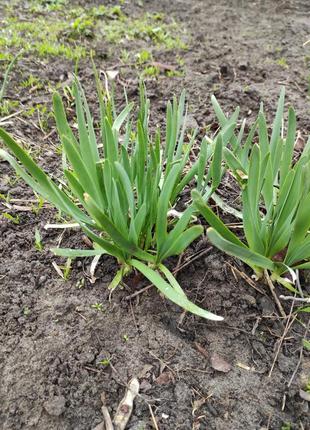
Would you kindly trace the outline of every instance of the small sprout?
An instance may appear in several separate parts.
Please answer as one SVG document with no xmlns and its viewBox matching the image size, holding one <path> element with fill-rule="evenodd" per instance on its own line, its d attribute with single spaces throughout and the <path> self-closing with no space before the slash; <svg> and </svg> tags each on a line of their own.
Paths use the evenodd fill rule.
<svg viewBox="0 0 310 430">
<path fill-rule="evenodd" d="M 19 106 L 19 102 L 14 100 L 4 99 L 1 101 L 0 102 L 0 117 L 6 116 L 10 114 Z"/>
<path fill-rule="evenodd" d="M 72 259 L 70 258 L 68 258 L 64 267 L 63 268 L 63 276 L 65 280 L 68 280 L 69 279 L 72 267 L 71 266 Z"/>
<path fill-rule="evenodd" d="M 145 67 L 142 73 L 142 76 L 145 77 L 155 77 L 159 75 L 159 68 L 156 66 L 147 66 L 149 67 Z"/>
<path fill-rule="evenodd" d="M 25 306 L 23 309 L 23 315 L 26 316 L 30 315 L 31 313 L 31 312 L 28 306 Z"/>
<path fill-rule="evenodd" d="M 96 310 L 99 311 L 103 312 L 104 308 L 103 310 L 103 304 L 101 303 L 95 303 L 91 305 L 91 308 Z"/>
<path fill-rule="evenodd" d="M 4 212 L 3 214 L 2 212 L 2 217 L 6 218 L 7 219 L 17 225 L 20 223 L 20 217 L 18 215 L 14 216 L 6 212 Z"/>
<path fill-rule="evenodd" d="M 276 61 L 278 65 L 285 69 L 287 69 L 289 67 L 285 58 L 283 57 L 280 58 Z"/>
<path fill-rule="evenodd" d="M 6 203 L 10 203 L 10 194 L 9 191 L 6 195 L 1 193 L 0 194 L 0 200 L 4 200 Z"/>
<path fill-rule="evenodd" d="M 305 339 L 302 340 L 303 346 L 306 350 L 310 351 L 310 341 L 309 341 Z"/>
<path fill-rule="evenodd" d="M 127 334 L 125 334 L 123 335 L 123 339 L 126 343 L 129 339 L 129 338 Z"/>
<path fill-rule="evenodd" d="M 121 51 L 120 58 L 122 62 L 123 63 L 125 64 L 129 62 L 130 57 L 130 53 L 127 50 L 123 49 Z"/>
<path fill-rule="evenodd" d="M 58 266 L 56 262 L 54 261 L 53 260 L 52 265 L 60 277 L 67 281 L 69 279 L 71 271 L 71 264 L 72 260 L 71 258 L 67 258 L 66 264 L 63 266 Z"/>
<path fill-rule="evenodd" d="M 109 366 L 110 364 L 110 359 L 108 358 L 106 358 L 99 361 L 99 363 L 100 365 L 105 366 Z"/>
<path fill-rule="evenodd" d="M 78 280 L 76 284 L 76 288 L 79 289 L 83 288 L 85 285 L 85 278 L 82 278 Z"/>
<path fill-rule="evenodd" d="M 136 54 L 137 61 L 140 65 L 149 61 L 152 59 L 152 55 L 149 51 L 145 50 L 143 50 Z"/>
<path fill-rule="evenodd" d="M 32 212 L 36 215 L 38 215 L 41 210 L 42 209 L 44 204 L 44 200 L 41 196 L 37 196 L 37 203 L 36 205 L 32 205 Z"/>
<path fill-rule="evenodd" d="M 21 86 L 25 88 L 29 88 L 41 89 L 43 88 L 43 84 L 40 79 L 35 76 L 31 74 L 27 77 L 29 78 L 21 82 Z"/>
<path fill-rule="evenodd" d="M 171 77 L 180 77 L 184 76 L 184 72 L 179 70 L 169 70 L 166 72 L 166 76 Z"/>
<path fill-rule="evenodd" d="M 35 247 L 38 251 L 42 251 L 43 249 L 42 239 L 40 233 L 38 229 L 36 227 L 35 232 Z"/>
</svg>

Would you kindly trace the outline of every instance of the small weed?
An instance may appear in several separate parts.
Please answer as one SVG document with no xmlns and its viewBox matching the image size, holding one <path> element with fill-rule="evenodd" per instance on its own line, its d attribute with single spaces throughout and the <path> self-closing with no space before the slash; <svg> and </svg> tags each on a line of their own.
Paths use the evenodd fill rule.
<svg viewBox="0 0 310 430">
<path fill-rule="evenodd" d="M 20 83 L 23 88 L 31 88 L 42 89 L 44 86 L 40 79 L 35 76 L 31 74 L 30 74 L 28 78 Z"/>
<path fill-rule="evenodd" d="M 37 196 L 37 202 L 36 204 L 31 206 L 32 212 L 36 215 L 38 215 L 41 210 L 42 209 L 44 204 L 44 200 L 41 196 Z"/>
<path fill-rule="evenodd" d="M 143 50 L 136 54 L 137 64 L 140 65 L 141 65 L 147 62 L 152 60 L 152 56 L 151 52 L 150 52 L 146 50 Z"/>
<path fill-rule="evenodd" d="M 310 341 L 306 339 L 303 339 L 303 347 L 306 349 L 304 350 L 310 351 Z"/>
<path fill-rule="evenodd" d="M 6 203 L 10 203 L 10 195 L 9 191 L 6 195 L 1 193 L 0 194 L 0 200 L 2 200 L 6 202 Z"/>
<path fill-rule="evenodd" d="M 31 312 L 28 306 L 25 306 L 23 309 L 23 315 L 27 317 L 28 316 L 32 313 Z"/>
<path fill-rule="evenodd" d="M 305 57 L 304 55 L 304 60 L 306 67 L 309 67 L 310 65 L 310 55 L 306 55 Z"/>
<path fill-rule="evenodd" d="M 106 358 L 101 360 L 97 363 L 103 366 L 109 366 L 110 364 L 111 363 L 109 358 Z"/>
<path fill-rule="evenodd" d="M 83 277 L 79 279 L 76 284 L 76 288 L 78 289 L 82 289 L 85 285 L 85 278 Z"/>
<path fill-rule="evenodd" d="M 8 52 L 0 52 L 0 61 L 10 62 L 14 58 L 12 54 Z"/>
<path fill-rule="evenodd" d="M 94 37 L 94 29 L 95 23 L 93 19 L 85 14 L 82 15 L 78 17 L 72 22 L 71 27 L 67 34 L 68 34 L 69 37 L 76 38 L 83 36 L 86 37 Z"/>
<path fill-rule="evenodd" d="M 276 62 L 278 65 L 285 69 L 287 69 L 289 67 L 287 63 L 287 61 L 284 57 L 280 57 L 282 58 L 279 58 Z"/>
<path fill-rule="evenodd" d="M 48 109 L 48 106 L 44 104 L 38 103 L 23 112 L 23 116 L 27 118 L 34 117 L 35 115 L 39 125 L 39 126 L 43 133 L 49 129 L 49 120 L 54 117 L 53 116 L 52 112 Z"/>
<path fill-rule="evenodd" d="M 113 21 L 108 25 L 103 28 L 104 35 L 106 36 L 107 40 L 113 43 L 119 43 L 125 40 L 143 40 L 149 43 L 160 46 L 167 49 L 185 49 L 187 48 L 186 44 L 182 41 L 178 27 L 176 23 L 167 24 L 163 22 L 163 16 L 158 14 L 146 14 L 138 19 L 132 19 L 125 17 L 121 20 Z"/>
<path fill-rule="evenodd" d="M 130 60 L 130 54 L 128 50 L 124 49 L 122 49 L 120 55 L 120 59 L 123 64 L 127 64 Z"/>
<path fill-rule="evenodd" d="M 166 72 L 166 76 L 169 77 L 180 77 L 184 76 L 184 72 L 179 70 L 169 70 Z"/>
<path fill-rule="evenodd" d="M 14 100 L 7 99 L 3 99 L 0 104 L 0 117 L 3 117 L 9 115 L 14 111 L 15 111 L 18 106 L 19 106 L 19 102 Z"/>
<path fill-rule="evenodd" d="M 7 219 L 12 222 L 12 223 L 17 225 L 20 224 L 20 217 L 18 215 L 14 216 L 6 212 L 4 212 L 3 214 L 2 212 L 2 217 L 6 218 Z"/>
<path fill-rule="evenodd" d="M 128 342 L 129 338 L 127 334 L 124 334 L 123 336 L 123 340 L 126 342 Z"/>
<path fill-rule="evenodd" d="M 64 267 L 62 267 L 63 271 L 63 276 L 65 280 L 68 280 L 70 276 L 72 267 L 71 266 L 72 261 L 71 258 L 68 258 Z"/>
<path fill-rule="evenodd" d="M 67 0 L 33 0 L 30 7 L 30 11 L 35 13 L 50 12 L 62 10 L 67 3 Z"/>
<path fill-rule="evenodd" d="M 103 304 L 101 303 L 95 303 L 91 305 L 91 308 L 96 310 L 99 311 L 103 312 L 104 308 L 103 309 Z"/>
<path fill-rule="evenodd" d="M 43 249 L 42 239 L 40 233 L 38 229 L 36 227 L 35 232 L 35 236 L 34 234 L 35 240 L 35 248 L 39 251 L 41 252 Z"/>
<path fill-rule="evenodd" d="M 158 67 L 156 66 L 148 66 L 144 68 L 141 75 L 142 78 L 147 77 L 157 77 L 159 75 L 160 71 Z"/>
</svg>

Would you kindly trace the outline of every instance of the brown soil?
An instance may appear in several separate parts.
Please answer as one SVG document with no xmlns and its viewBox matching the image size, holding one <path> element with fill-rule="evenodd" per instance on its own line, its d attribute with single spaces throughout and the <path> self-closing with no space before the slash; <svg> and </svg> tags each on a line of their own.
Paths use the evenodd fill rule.
<svg viewBox="0 0 310 430">
<path fill-rule="evenodd" d="M 102 420 L 100 394 L 105 391 L 108 408 L 113 414 L 131 377 L 137 376 L 141 384 L 141 396 L 137 398 L 128 428 L 132 430 L 154 429 L 148 405 L 152 408 L 159 429 L 225 430 L 282 429 L 285 423 L 290 423 L 290 429 L 310 429 L 309 403 L 299 397 L 300 384 L 310 375 L 309 354 L 305 353 L 297 374 L 289 388 L 288 383 L 297 365 L 304 328 L 299 324 L 294 324 L 283 342 L 272 375 L 268 377 L 284 328 L 268 290 L 264 285 L 257 285 L 266 293 L 260 294 L 231 269 L 231 265 L 248 274 L 247 269 L 213 249 L 179 273 L 178 280 L 192 300 L 226 318 L 223 323 L 211 323 L 182 313 L 180 309 L 165 300 L 153 288 L 129 301 L 128 296 L 147 284 L 134 279 L 128 282 L 128 288 L 114 292 L 110 301 L 108 287 L 117 266 L 111 257 L 103 257 L 96 273 L 97 281 L 92 285 L 87 276 L 90 260 L 75 260 L 69 281 L 62 281 L 52 266 L 52 261 L 63 262 L 51 255 L 48 248 L 59 241 L 59 230 L 44 230 L 44 225 L 56 216 L 52 208 L 45 208 L 37 215 L 30 211 L 12 210 L 11 214 L 20 216 L 19 225 L 0 217 L 0 314 L 1 318 L 0 377 L 0 427 L 4 430 L 30 429 L 61 430 L 91 430 Z M 216 127 L 209 96 L 214 93 L 227 111 L 231 112 L 239 103 L 243 115 L 252 118 L 263 99 L 268 116 L 272 117 L 281 84 L 287 87 L 287 101 L 295 106 L 298 114 L 298 127 L 303 135 L 310 133 L 307 58 L 310 48 L 302 44 L 309 38 L 310 8 L 308 0 L 274 1 L 177 0 L 173 2 L 148 0 L 143 2 L 125 2 L 123 7 L 126 13 L 136 16 L 146 11 L 162 12 L 187 29 L 189 49 L 182 51 L 185 73 L 184 77 L 168 77 L 161 73 L 157 79 L 150 79 L 146 84 L 152 103 L 153 119 L 162 120 L 165 102 L 184 87 L 187 91 L 191 117 L 202 129 L 209 124 Z M 49 100 L 50 94 L 42 92 L 30 96 L 27 89 L 15 93 L 18 84 L 31 70 L 52 82 L 65 82 L 74 65 L 58 58 L 50 61 L 43 68 L 31 57 L 21 59 L 19 68 L 13 73 L 8 96 L 22 99 L 24 104 Z M 40 149 L 39 161 L 49 170 L 57 173 L 58 157 L 54 150 L 58 140 L 54 133 L 47 140 L 33 122 L 25 123 L 13 118 L 6 128 L 31 146 L 32 150 Z M 6 182 L 12 172 L 6 163 L 0 162 L 0 193 L 23 199 L 33 197 L 31 191 L 20 181 L 13 185 Z M 96 47 L 96 62 L 101 69 L 109 70 L 120 63 L 112 47 Z M 117 90 L 121 93 L 121 83 L 126 83 L 129 97 L 137 95 L 137 73 L 129 67 L 121 67 Z M 94 102 L 92 71 L 88 61 L 81 61 L 78 74 Z M 62 246 L 80 247 L 81 235 L 73 230 L 66 231 L 62 239 Z M 210 359 L 215 353 L 232 365 L 228 374 L 214 370 Z M 175 52 L 158 50 L 155 60 L 163 64 L 176 65 Z M 38 252 L 34 246 L 34 230 L 40 228 L 45 251 Z M 201 240 L 188 251 L 192 254 L 210 245 Z M 109 53 L 102 59 L 99 54 L 103 48 Z M 19 16 L 23 14 L 23 2 L 19 2 Z M 102 311 L 92 307 L 102 302 Z M 9 210 L 2 204 L 3 213 Z"/>
</svg>

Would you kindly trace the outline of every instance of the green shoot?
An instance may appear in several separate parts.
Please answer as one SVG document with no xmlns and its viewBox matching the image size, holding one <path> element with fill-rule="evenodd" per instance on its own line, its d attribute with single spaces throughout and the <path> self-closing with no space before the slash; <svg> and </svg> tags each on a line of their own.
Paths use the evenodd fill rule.
<svg viewBox="0 0 310 430">
<path fill-rule="evenodd" d="M 17 225 L 20 224 L 20 217 L 18 215 L 14 216 L 10 214 L 7 212 L 3 212 L 2 215 L 3 218 L 5 218 Z"/>
<path fill-rule="evenodd" d="M 43 249 L 42 239 L 40 233 L 38 229 L 36 227 L 35 232 L 35 247 L 38 251 L 42 251 Z"/>
</svg>

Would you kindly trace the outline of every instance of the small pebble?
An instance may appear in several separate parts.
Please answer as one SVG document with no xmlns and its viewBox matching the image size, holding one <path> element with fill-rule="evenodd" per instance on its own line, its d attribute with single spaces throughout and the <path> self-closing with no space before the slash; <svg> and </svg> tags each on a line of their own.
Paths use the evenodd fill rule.
<svg viewBox="0 0 310 430">
<path fill-rule="evenodd" d="M 49 415 L 58 417 L 59 416 L 65 411 L 65 405 L 66 401 L 64 397 L 62 396 L 56 396 L 44 402 L 44 408 Z"/>
</svg>

